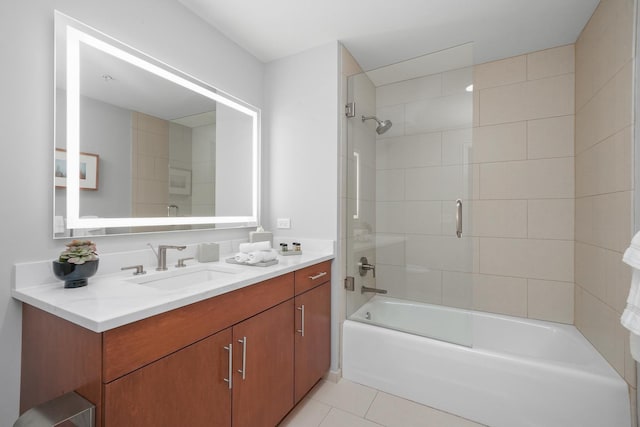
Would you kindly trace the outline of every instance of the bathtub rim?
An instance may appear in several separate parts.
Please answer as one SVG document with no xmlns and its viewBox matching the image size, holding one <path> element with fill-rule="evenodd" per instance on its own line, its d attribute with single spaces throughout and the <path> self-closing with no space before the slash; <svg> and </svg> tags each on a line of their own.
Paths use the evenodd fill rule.
<svg viewBox="0 0 640 427">
<path fill-rule="evenodd" d="M 481 353 L 496 359 L 510 360 L 514 359 L 520 361 L 526 365 L 534 367 L 546 367 L 553 370 L 573 370 L 583 374 L 593 375 L 597 377 L 610 378 L 614 381 L 621 380 L 627 382 L 582 333 L 575 325 L 543 320 L 527 318 L 483 311 L 452 307 L 417 301 L 406 300 L 399 298 L 379 295 L 375 295 L 350 316 L 346 318 L 344 322 L 355 322 L 375 328 L 382 328 L 423 338 L 432 341 L 437 345 L 442 345 L 446 348 L 454 347 L 463 351 L 469 351 L 475 353 Z M 591 360 L 585 363 L 564 361 L 550 358 L 540 358 L 522 355 L 517 353 L 503 352 L 493 349 L 475 346 L 473 340 L 470 346 L 427 336 L 418 333 L 391 327 L 367 320 L 363 318 L 353 318 L 373 303 L 400 302 L 400 303 L 427 307 L 445 311 L 462 312 L 472 317 L 479 316 L 493 319 L 534 325 L 546 328 L 559 330 L 578 340 L 580 344 L 588 349 Z"/>
</svg>

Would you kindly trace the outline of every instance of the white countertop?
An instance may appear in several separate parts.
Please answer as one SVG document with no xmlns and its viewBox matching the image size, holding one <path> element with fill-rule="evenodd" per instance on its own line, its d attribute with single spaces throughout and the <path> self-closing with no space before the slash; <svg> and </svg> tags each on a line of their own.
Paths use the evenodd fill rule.
<svg viewBox="0 0 640 427">
<path fill-rule="evenodd" d="M 81 288 L 65 289 L 62 281 L 38 284 L 31 286 L 19 285 L 12 288 L 12 296 L 16 299 L 96 332 L 101 332 L 216 296 L 334 258 L 333 250 L 322 250 L 315 252 L 305 252 L 301 255 L 289 256 L 278 256 L 279 263 L 268 267 L 245 266 L 226 263 L 221 256 L 221 261 L 210 263 L 187 262 L 188 266 L 183 268 L 177 268 L 172 265 L 167 271 L 158 272 L 151 268 L 145 276 L 133 276 L 131 270 L 95 276 L 89 279 L 89 285 Z M 157 277 L 168 277 L 173 274 L 183 274 L 211 267 L 234 272 L 222 278 L 177 289 L 164 290 L 132 282 L 141 278 L 147 280 Z"/>
</svg>

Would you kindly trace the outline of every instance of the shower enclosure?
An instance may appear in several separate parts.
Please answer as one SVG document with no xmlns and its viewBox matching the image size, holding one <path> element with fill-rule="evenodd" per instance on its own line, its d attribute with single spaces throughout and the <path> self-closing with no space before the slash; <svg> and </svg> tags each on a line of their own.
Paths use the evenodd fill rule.
<svg viewBox="0 0 640 427">
<path fill-rule="evenodd" d="M 361 318 L 353 315 L 360 307 L 374 296 L 469 309 L 473 307 L 472 274 L 474 270 L 474 249 L 479 244 L 471 235 L 470 211 L 473 187 L 473 169 L 470 161 L 472 141 L 473 111 L 472 45 L 467 44 L 348 77 L 349 117 L 347 127 L 347 275 L 353 278 L 353 291 L 347 292 L 347 318 Z M 457 327 L 429 337 L 468 346 L 472 346 L 471 317 L 462 318 Z M 362 318 L 371 323 L 419 335 L 419 326 L 393 326 L 394 322 L 383 322 L 377 313 L 364 313 Z"/>
</svg>

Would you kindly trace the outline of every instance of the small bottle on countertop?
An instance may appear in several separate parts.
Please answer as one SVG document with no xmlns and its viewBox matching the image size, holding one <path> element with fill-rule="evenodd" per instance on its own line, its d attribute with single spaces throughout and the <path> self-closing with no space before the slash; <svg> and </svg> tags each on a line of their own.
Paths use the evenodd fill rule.
<svg viewBox="0 0 640 427">
<path fill-rule="evenodd" d="M 282 243 L 280 244 L 281 250 L 281 252 L 288 252 L 288 244 L 284 243 Z"/>
<path fill-rule="evenodd" d="M 299 251 L 297 252 L 301 251 L 301 244 L 297 242 L 293 242 L 292 244 L 294 248 L 294 251 Z"/>
</svg>

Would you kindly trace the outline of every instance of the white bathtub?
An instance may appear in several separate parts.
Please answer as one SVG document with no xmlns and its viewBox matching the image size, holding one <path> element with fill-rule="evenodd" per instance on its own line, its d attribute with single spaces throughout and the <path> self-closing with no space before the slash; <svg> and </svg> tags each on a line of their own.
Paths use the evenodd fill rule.
<svg viewBox="0 0 640 427">
<path fill-rule="evenodd" d="M 386 297 L 376 296 L 356 313 L 343 324 L 343 376 L 347 379 L 494 427 L 571 427 L 629 427 L 631 423 L 627 384 L 573 326 L 411 302 Z M 451 339 L 456 342 L 473 341 L 471 348 L 417 335 L 416 325 L 422 325 L 441 339 Z M 410 330 L 413 334 L 375 326 L 396 321 L 395 328 Z"/>
</svg>

